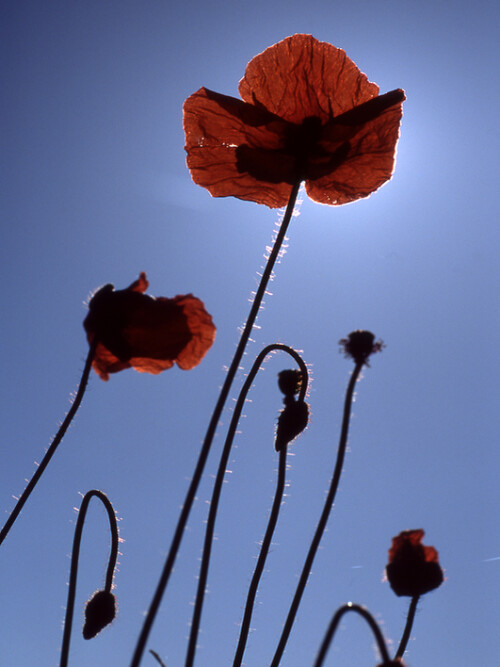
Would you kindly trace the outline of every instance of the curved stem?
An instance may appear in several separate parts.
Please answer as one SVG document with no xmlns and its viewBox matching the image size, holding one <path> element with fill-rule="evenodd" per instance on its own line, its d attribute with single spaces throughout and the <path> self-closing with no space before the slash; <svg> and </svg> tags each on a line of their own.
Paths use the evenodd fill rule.
<svg viewBox="0 0 500 667">
<path fill-rule="evenodd" d="M 271 667 L 278 667 L 291 631 L 294 621 L 313 563 L 315 556 L 324 532 L 334 501 L 340 480 L 346 448 L 349 427 L 351 408 L 355 385 L 364 363 L 363 361 L 355 364 L 347 389 L 345 399 L 342 425 L 339 443 L 336 463 L 329 490 L 319 521 L 308 552 L 299 581 L 282 633 Z"/>
<path fill-rule="evenodd" d="M 97 345 L 97 339 L 90 347 L 78 390 L 72 405 L 45 455 L 28 484 L 24 491 L 18 500 L 8 519 L 0 532 L 0 545 L 3 542 L 17 518 L 23 507 L 47 466 L 64 436 L 82 401 L 88 381 L 92 363 Z"/>
<path fill-rule="evenodd" d="M 307 391 L 308 381 L 308 370 L 299 354 L 284 344 L 273 344 L 264 348 L 257 357 L 248 375 L 237 400 L 221 457 L 216 478 L 214 485 L 206 527 L 203 553 L 198 580 L 197 594 L 192 619 L 190 636 L 185 665 L 190 667 L 193 665 L 207 579 L 217 511 L 232 444 L 239 420 L 248 392 L 265 357 L 274 351 L 281 350 L 291 355 L 300 367 L 303 375 L 303 380 L 299 396 L 303 400 Z"/>
<path fill-rule="evenodd" d="M 96 497 L 100 499 L 107 511 L 110 525 L 110 531 L 112 540 L 106 576 L 105 590 L 111 592 L 114 571 L 118 554 L 119 539 L 116 518 L 113 507 L 105 494 L 97 490 L 91 490 L 84 495 L 79 512 L 74 535 L 67 603 L 63 638 L 61 652 L 60 667 L 67 667 L 68 661 L 76 589 L 78 568 L 78 561 L 83 528 L 84 523 L 89 503 L 92 497 Z"/>
<path fill-rule="evenodd" d="M 293 186 L 287 208 L 272 250 L 266 265 L 246 323 L 233 359 L 211 418 L 193 475 L 177 525 L 168 555 L 142 628 L 131 663 L 130 667 L 138 667 L 144 651 L 145 645 L 158 610 L 179 550 L 185 528 L 196 494 L 209 453 L 215 432 L 232 384 L 242 358 L 261 305 L 272 271 L 281 249 L 292 215 L 300 186 L 300 181 Z"/>
<path fill-rule="evenodd" d="M 261 548 L 258 560 L 249 589 L 245 609 L 238 645 L 233 664 L 233 667 L 240 667 L 246 646 L 256 594 L 260 580 L 265 564 L 278 518 L 285 486 L 286 462 L 287 446 L 285 445 L 280 450 L 278 475 L 276 491 L 271 513 L 263 542 Z"/>
<path fill-rule="evenodd" d="M 325 658 L 331 642 L 342 617 L 347 612 L 352 611 L 361 615 L 368 623 L 376 639 L 383 662 L 384 663 L 390 664 L 390 658 L 383 635 L 377 623 L 369 611 L 360 605 L 351 603 L 347 603 L 338 609 L 334 615 L 323 640 L 321 647 L 313 667 L 322 667 Z"/>
<path fill-rule="evenodd" d="M 409 607 L 405 628 L 397 651 L 394 659 L 402 658 L 406 649 L 410 636 L 419 599 L 419 595 L 415 595 L 417 596 L 412 597 Z"/>
</svg>

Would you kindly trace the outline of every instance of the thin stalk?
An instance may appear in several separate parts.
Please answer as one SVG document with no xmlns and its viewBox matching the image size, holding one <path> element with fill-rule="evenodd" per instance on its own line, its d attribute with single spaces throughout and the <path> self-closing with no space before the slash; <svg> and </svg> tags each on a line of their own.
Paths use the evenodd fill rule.
<svg viewBox="0 0 500 667">
<path fill-rule="evenodd" d="M 321 647 L 313 667 L 322 667 L 325 658 L 333 637 L 343 615 L 350 611 L 360 614 L 368 623 L 376 639 L 383 663 L 391 664 L 390 658 L 383 635 L 377 623 L 369 611 L 360 605 L 352 603 L 347 603 L 338 609 L 334 615 L 323 640 Z"/>
<path fill-rule="evenodd" d="M 67 603 L 60 662 L 60 667 L 67 667 L 71 635 L 76 589 L 78 569 L 78 563 L 83 527 L 89 503 L 92 497 L 96 497 L 100 499 L 107 511 L 109 520 L 111 537 L 111 547 L 106 576 L 105 590 L 111 592 L 113 580 L 113 576 L 118 554 L 119 540 L 116 517 L 112 506 L 106 495 L 100 491 L 96 490 L 91 490 L 84 495 L 79 512 L 74 535 Z"/>
<path fill-rule="evenodd" d="M 233 664 L 233 667 L 240 667 L 246 646 L 253 610 L 256 595 L 271 543 L 274 532 L 277 522 L 283 496 L 285 486 L 286 466 L 287 444 L 280 449 L 277 485 L 271 513 L 263 542 L 261 548 L 258 560 L 249 589 L 237 648 Z"/>
<path fill-rule="evenodd" d="M 231 386 L 238 369 L 261 305 L 273 269 L 280 252 L 292 215 L 300 186 L 300 180 L 292 188 L 288 204 L 269 258 L 267 262 L 246 323 L 209 424 L 190 485 L 181 512 L 170 548 L 155 592 L 138 639 L 130 667 L 138 667 L 142 658 L 147 640 L 156 616 L 179 550 L 185 528 L 197 491 L 220 417 L 224 408 Z"/>
<path fill-rule="evenodd" d="M 271 667 L 278 667 L 287 643 L 307 582 L 308 578 L 334 502 L 340 479 L 344 460 L 347 442 L 352 402 L 355 385 L 365 361 L 361 361 L 356 363 L 349 382 L 345 397 L 343 418 L 336 463 L 327 498 L 308 552 L 299 581 L 282 633 Z"/>
<path fill-rule="evenodd" d="M 237 400 L 221 457 L 210 503 L 210 508 L 206 526 L 203 553 L 198 580 L 197 592 L 191 625 L 191 629 L 185 665 L 189 667 L 193 665 L 207 579 L 217 511 L 226 470 L 234 437 L 247 395 L 251 387 L 255 377 L 265 357 L 274 351 L 281 350 L 286 352 L 292 356 L 300 367 L 303 375 L 300 397 L 303 401 L 307 389 L 308 381 L 308 375 L 307 368 L 300 356 L 291 348 L 282 344 L 273 344 L 264 348 L 257 357 L 248 375 Z"/>
<path fill-rule="evenodd" d="M 400 642 L 398 649 L 395 655 L 395 659 L 402 658 L 404 654 L 410 637 L 413 624 L 418 603 L 419 599 L 419 595 L 415 595 L 417 596 L 412 597 L 409 607 L 405 628 L 402 636 Z"/>
<path fill-rule="evenodd" d="M 97 345 L 96 339 L 90 347 L 78 389 L 78 390 L 70 409 L 59 429 L 50 446 L 24 491 L 18 500 L 8 519 L 0 532 L 0 545 L 2 544 L 40 478 L 45 470 L 66 432 L 78 409 L 83 398 L 88 381 L 92 363 Z"/>
</svg>

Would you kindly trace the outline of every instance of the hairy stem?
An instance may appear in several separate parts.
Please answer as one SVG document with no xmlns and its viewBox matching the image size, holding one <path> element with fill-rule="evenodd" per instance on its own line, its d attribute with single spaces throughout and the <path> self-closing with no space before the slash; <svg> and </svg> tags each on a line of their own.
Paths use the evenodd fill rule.
<svg viewBox="0 0 500 667">
<path fill-rule="evenodd" d="M 279 465 L 276 492 L 267 528 L 258 559 L 249 589 L 237 648 L 233 664 L 233 667 L 240 667 L 246 646 L 252 615 L 255 599 L 260 581 L 267 557 L 278 518 L 285 486 L 286 462 L 287 446 L 285 445 L 280 449 L 279 456 Z"/>
<path fill-rule="evenodd" d="M 214 435 L 231 387 L 242 358 L 261 305 L 273 268 L 278 257 L 293 213 L 300 185 L 300 181 L 293 186 L 287 208 L 272 250 L 267 262 L 246 323 L 209 424 L 190 485 L 185 499 L 170 548 L 151 603 L 138 639 L 130 667 L 138 667 L 142 658 L 144 649 L 172 571 L 182 539 L 184 531 L 197 491 L 210 450 Z"/>
<path fill-rule="evenodd" d="M 417 596 L 412 597 L 409 607 L 406 624 L 400 642 L 398 649 L 395 656 L 395 659 L 402 658 L 404 654 L 410 637 L 413 624 L 418 603 L 419 599 L 419 595 L 415 595 Z"/>
<path fill-rule="evenodd" d="M 360 605 L 352 603 L 347 603 L 338 609 L 331 621 L 324 638 L 317 657 L 314 663 L 313 667 L 322 667 L 330 645 L 337 628 L 343 615 L 350 611 L 356 612 L 364 618 L 368 623 L 376 639 L 383 662 L 389 664 L 390 658 L 383 635 L 377 623 L 368 610 Z"/>
<path fill-rule="evenodd" d="M 0 532 L 0 544 L 2 544 L 40 478 L 48 465 L 58 446 L 62 440 L 82 401 L 88 381 L 92 363 L 97 345 L 96 339 L 90 347 L 80 382 L 78 390 L 70 409 L 45 455 L 28 484 L 24 491 L 18 500 L 8 519 Z"/>
<path fill-rule="evenodd" d="M 263 349 L 256 359 L 248 375 L 237 400 L 219 464 L 211 500 L 205 535 L 203 554 L 200 568 L 195 606 L 193 612 L 189 642 L 185 665 L 189 667 L 193 665 L 207 579 L 217 512 L 224 478 L 234 437 L 242 410 L 248 393 L 261 364 L 267 355 L 278 350 L 285 351 L 293 357 L 300 367 L 303 375 L 300 398 L 304 398 L 307 388 L 308 372 L 303 360 L 294 350 L 283 344 L 272 344 Z"/>
<path fill-rule="evenodd" d="M 119 538 L 116 517 L 113 507 L 105 494 L 97 490 L 91 490 L 85 494 L 81 504 L 76 525 L 73 544 L 67 602 L 60 662 L 60 667 L 67 667 L 71 635 L 78 570 L 78 560 L 84 523 L 89 503 L 92 497 L 97 497 L 103 504 L 108 514 L 111 538 L 111 547 L 106 576 L 105 590 L 110 592 L 112 588 L 113 576 L 118 553 Z"/>
<path fill-rule="evenodd" d="M 292 601 L 276 652 L 270 667 L 278 667 L 284 652 L 307 582 L 308 578 L 334 502 L 340 479 L 346 450 L 352 402 L 356 382 L 363 366 L 363 362 L 358 362 L 355 366 L 350 379 L 346 393 L 345 399 L 342 425 L 335 468 L 327 497 L 308 552 L 294 597 Z"/>
</svg>

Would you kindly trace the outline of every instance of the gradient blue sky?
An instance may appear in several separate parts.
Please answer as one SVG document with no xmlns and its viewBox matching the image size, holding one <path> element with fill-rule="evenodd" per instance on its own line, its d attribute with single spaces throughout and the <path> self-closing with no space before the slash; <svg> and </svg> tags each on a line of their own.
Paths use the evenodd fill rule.
<svg viewBox="0 0 500 667">
<path fill-rule="evenodd" d="M 115 624 L 89 643 L 79 633 L 84 601 L 103 584 L 108 551 L 107 520 L 101 506 L 90 506 L 84 535 L 70 663 L 74 667 L 127 665 L 155 587 L 204 434 L 277 221 L 277 211 L 232 199 L 214 199 L 192 182 L 185 165 L 181 104 L 202 85 L 233 96 L 249 59 L 293 32 L 305 32 L 342 48 L 383 92 L 402 86 L 407 94 L 395 178 L 369 199 L 341 208 L 318 206 L 305 198 L 289 231 L 289 247 L 279 267 L 243 365 L 246 371 L 264 344 L 281 341 L 301 350 L 312 371 L 310 427 L 291 449 L 288 493 L 260 591 L 245 663 L 250 667 L 269 664 L 331 475 L 341 419 L 341 402 L 352 364 L 339 354 L 337 341 L 354 329 L 369 328 L 387 344 L 360 381 L 340 492 L 282 666 L 310 666 L 332 613 L 348 599 L 365 605 L 378 617 L 389 640 L 399 641 L 408 602 L 395 596 L 382 578 L 392 536 L 407 528 L 425 528 L 427 543 L 437 547 L 448 580 L 421 602 L 407 656 L 409 667 L 496 667 L 500 650 L 500 472 L 498 402 L 498 72 L 499 8 L 494 0 L 470 3 L 394 0 L 213 2 L 5 0 L 0 9 L 2 164 L 2 418 L 0 422 L 0 509 L 5 519 L 68 408 L 88 351 L 82 324 L 89 295 L 104 282 L 125 288 L 144 269 L 154 294 L 168 296 L 191 292 L 203 300 L 218 326 L 217 340 L 201 366 L 187 373 L 174 368 L 157 377 L 124 371 L 104 383 L 94 374 L 78 417 L 0 552 L 0 662 L 4 667 L 51 667 L 58 664 L 74 527 L 81 494 L 94 487 L 105 491 L 117 510 L 123 540 L 115 590 L 120 608 Z M 290 362 L 276 354 L 257 379 L 241 425 L 222 499 L 196 666 L 232 665 L 244 599 L 274 493 L 277 457 L 273 447 L 273 426 L 282 401 L 274 377 Z M 201 550 L 202 528 L 229 413 L 224 415 L 172 579 L 148 645 L 172 667 L 183 665 Z M 373 667 L 377 662 L 371 636 L 359 619 L 345 618 L 327 663 L 347 667 Z M 148 654 L 142 664 L 157 664 Z"/>
</svg>

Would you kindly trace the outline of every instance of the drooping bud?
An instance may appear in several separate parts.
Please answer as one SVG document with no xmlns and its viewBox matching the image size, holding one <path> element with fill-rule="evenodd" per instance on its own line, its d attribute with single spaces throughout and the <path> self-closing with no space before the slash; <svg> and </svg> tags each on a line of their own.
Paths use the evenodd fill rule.
<svg viewBox="0 0 500 667">
<path fill-rule="evenodd" d="M 285 370 L 278 373 L 278 386 L 282 393 L 287 397 L 292 397 L 297 395 L 300 391 L 303 381 L 303 376 L 301 371 L 297 370 Z"/>
<path fill-rule="evenodd" d="M 306 428 L 308 423 L 309 409 L 307 403 L 302 400 L 293 400 L 288 401 L 285 407 L 281 412 L 278 420 L 275 444 L 276 451 L 280 451 L 284 447 L 294 440 Z"/>
<path fill-rule="evenodd" d="M 104 590 L 98 590 L 86 604 L 85 613 L 85 623 L 83 629 L 83 635 L 84 639 L 90 639 L 96 636 L 100 631 L 114 620 L 116 613 L 116 603 L 114 595 L 110 591 Z"/>
</svg>

